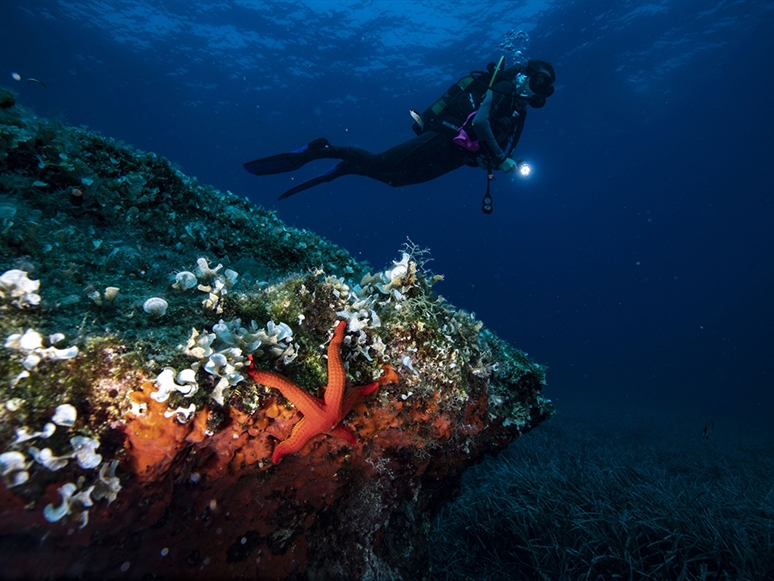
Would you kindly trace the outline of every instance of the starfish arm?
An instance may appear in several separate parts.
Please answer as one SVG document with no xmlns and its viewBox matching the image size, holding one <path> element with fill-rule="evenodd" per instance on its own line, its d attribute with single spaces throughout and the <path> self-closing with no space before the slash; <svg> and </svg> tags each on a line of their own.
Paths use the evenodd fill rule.
<svg viewBox="0 0 774 581">
<path fill-rule="evenodd" d="M 400 377 L 389 364 L 383 366 L 384 373 L 375 381 L 365 385 L 353 387 L 346 391 L 342 407 L 343 414 L 342 419 L 344 418 L 359 400 L 373 393 L 380 387 L 393 383 L 399 383 Z"/>
<path fill-rule="evenodd" d="M 365 397 L 372 394 L 380 387 L 393 383 L 399 383 L 400 377 L 389 364 L 383 366 L 384 373 L 375 381 L 365 385 L 352 387 L 346 392 L 342 406 L 342 420 L 350 412 L 356 403 Z"/>
<path fill-rule="evenodd" d="M 272 463 L 277 464 L 281 458 L 285 455 L 297 452 L 312 438 L 323 431 L 312 422 L 307 421 L 306 418 L 302 418 L 293 428 L 290 437 L 276 445 L 272 454 Z"/>
<path fill-rule="evenodd" d="M 343 417 L 343 409 L 342 405 L 345 391 L 346 377 L 346 373 L 340 353 L 340 349 L 343 339 L 345 330 L 347 325 L 346 321 L 340 321 L 337 326 L 328 348 L 328 382 L 324 396 L 325 406 L 334 413 Z"/>
<path fill-rule="evenodd" d="M 339 423 L 330 433 L 331 435 L 347 441 L 352 445 L 356 445 L 356 438 L 352 430 L 345 426 Z"/>
<path fill-rule="evenodd" d="M 253 381 L 279 390 L 283 395 L 287 399 L 306 417 L 314 418 L 323 415 L 325 410 L 320 400 L 302 389 L 284 377 L 275 373 L 253 369 L 248 369 L 247 373 Z"/>
<path fill-rule="evenodd" d="M 353 391 L 360 397 L 364 397 L 373 393 L 379 388 L 381 384 L 377 381 L 371 383 L 353 388 Z"/>
</svg>

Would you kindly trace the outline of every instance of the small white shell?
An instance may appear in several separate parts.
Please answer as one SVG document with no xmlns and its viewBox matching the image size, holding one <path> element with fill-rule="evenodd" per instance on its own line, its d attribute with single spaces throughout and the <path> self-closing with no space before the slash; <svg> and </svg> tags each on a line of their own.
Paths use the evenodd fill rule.
<svg viewBox="0 0 774 581">
<path fill-rule="evenodd" d="M 105 288 L 104 293 L 104 299 L 108 302 L 113 302 L 117 295 L 120 290 L 118 287 L 114 287 L 110 286 Z"/>
<path fill-rule="evenodd" d="M 151 297 L 144 302 L 143 309 L 144 311 L 154 317 L 160 317 L 165 314 L 168 307 L 168 303 L 164 299 L 157 297 Z"/>
</svg>

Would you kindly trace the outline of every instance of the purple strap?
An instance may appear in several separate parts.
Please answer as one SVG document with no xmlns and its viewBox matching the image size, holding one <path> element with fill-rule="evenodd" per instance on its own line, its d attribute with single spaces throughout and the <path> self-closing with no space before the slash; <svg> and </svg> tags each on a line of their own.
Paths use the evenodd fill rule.
<svg viewBox="0 0 774 581">
<path fill-rule="evenodd" d="M 452 138 L 454 143 L 471 151 L 475 152 L 480 149 L 480 144 L 479 140 L 473 141 L 467 133 L 464 128 L 468 124 L 472 117 L 474 117 L 478 111 L 473 111 L 468 116 L 459 131 L 456 137 Z"/>
</svg>

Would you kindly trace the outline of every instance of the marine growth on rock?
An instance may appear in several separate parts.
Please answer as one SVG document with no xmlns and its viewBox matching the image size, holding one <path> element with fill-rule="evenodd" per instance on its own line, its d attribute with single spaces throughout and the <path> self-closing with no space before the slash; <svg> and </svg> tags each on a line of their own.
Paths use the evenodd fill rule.
<svg viewBox="0 0 774 581">
<path fill-rule="evenodd" d="M 197 182 L 156 154 L 137 151 L 91 132 L 40 119 L 12 102 L 0 109 L 0 328 L 3 356 L 0 360 L 0 533 L 17 548 L 3 561 L 17 576 L 114 578 L 126 562 L 135 578 L 283 578 L 338 577 L 341 570 L 357 579 L 377 570 L 399 580 L 427 574 L 426 542 L 433 513 L 446 501 L 464 469 L 551 417 L 554 408 L 543 394 L 545 370 L 489 331 L 473 314 L 454 308 L 433 290 L 442 277 L 427 271 L 425 252 L 408 243 L 391 265 L 369 266 L 313 233 L 286 226 L 271 212 Z M 314 434 L 276 464 L 271 459 L 278 443 L 288 439 L 304 417 L 298 398 L 324 402 L 330 366 L 326 353 L 335 328 L 345 389 L 374 383 L 387 365 L 398 373 L 357 401 L 340 398 L 352 407 L 330 431 L 347 430 L 353 440 Z M 291 402 L 276 389 L 253 379 L 268 371 L 297 387 Z M 67 202 L 74 187 L 82 193 L 77 204 Z"/>
</svg>

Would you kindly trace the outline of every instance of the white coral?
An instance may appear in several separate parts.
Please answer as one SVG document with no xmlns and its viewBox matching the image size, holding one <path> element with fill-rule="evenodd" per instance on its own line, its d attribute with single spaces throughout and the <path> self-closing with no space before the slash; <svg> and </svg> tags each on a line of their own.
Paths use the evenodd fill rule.
<svg viewBox="0 0 774 581">
<path fill-rule="evenodd" d="M 268 354 L 275 358 L 281 358 L 283 363 L 287 365 L 297 357 L 298 353 L 298 344 L 293 342 L 293 330 L 286 324 L 281 322 L 277 324 L 270 320 L 266 325 L 266 330 L 261 330 L 256 334 L 260 337 L 262 346 L 266 346 Z"/>
<path fill-rule="evenodd" d="M 209 357 L 213 352 L 212 344 L 218 336 L 214 333 L 208 333 L 200 334 L 197 329 L 193 328 L 185 348 L 182 353 L 198 359 Z"/>
<path fill-rule="evenodd" d="M 201 291 L 207 293 L 207 297 L 202 301 L 202 305 L 207 309 L 220 313 L 223 311 L 221 300 L 235 283 L 239 275 L 235 270 L 227 269 L 221 273 L 218 272 L 222 268 L 222 264 L 218 264 L 214 269 L 209 267 L 207 260 L 204 258 L 199 258 L 197 262 L 198 266 L 195 270 L 196 276 L 200 279 L 204 281 L 212 280 L 211 284 L 199 284 L 197 288 Z"/>
<path fill-rule="evenodd" d="M 187 407 L 180 406 L 174 410 L 168 410 L 164 412 L 164 415 L 167 419 L 174 416 L 177 421 L 182 424 L 186 423 L 192 419 L 196 411 L 196 405 L 192 403 Z"/>
<path fill-rule="evenodd" d="M 77 417 L 77 412 L 74 406 L 70 404 L 64 404 L 57 406 L 54 416 L 52 418 L 52 422 L 57 425 L 64 427 L 72 427 L 74 424 Z"/>
<path fill-rule="evenodd" d="M 158 390 L 150 394 L 150 397 L 156 401 L 163 402 L 167 401 L 171 394 L 177 391 L 188 397 L 192 396 L 198 388 L 195 377 L 195 372 L 192 370 L 186 370 L 182 371 L 177 375 L 177 379 L 180 383 L 175 382 L 175 369 L 171 368 L 165 368 L 157 377 L 155 381 Z"/>
<path fill-rule="evenodd" d="M 377 328 L 381 326 L 381 320 L 373 309 L 368 309 L 362 308 L 356 311 L 352 311 L 347 309 L 335 313 L 339 316 L 347 320 L 347 328 L 348 332 L 358 332 L 367 328 Z M 369 324 L 369 317 L 371 320 Z"/>
<path fill-rule="evenodd" d="M 41 297 L 37 294 L 40 284 L 40 280 L 29 280 L 28 273 L 22 270 L 13 269 L 5 272 L 0 276 L 0 298 L 10 301 L 10 303 L 20 308 L 24 308 L 30 306 L 36 306 L 40 303 Z"/>
<path fill-rule="evenodd" d="M 82 469 L 90 469 L 94 468 L 100 464 L 102 460 L 102 456 L 96 453 L 96 449 L 100 444 L 97 439 L 80 436 L 75 436 L 69 440 L 74 451 L 73 455 Z"/>
<path fill-rule="evenodd" d="M 213 376 L 219 378 L 211 394 L 211 398 L 220 405 L 224 405 L 228 390 L 245 378 L 240 372 L 246 361 L 245 354 L 256 352 L 260 355 L 267 354 L 287 364 L 293 361 L 298 355 L 298 345 L 293 342 L 293 331 L 286 323 L 269 321 L 265 328 L 261 328 L 253 321 L 246 327 L 242 325 L 240 319 L 225 321 L 221 319 L 212 329 L 213 333 L 200 333 L 197 329 L 193 329 L 185 347 L 182 352 L 197 359 L 185 373 L 193 374 L 201 369 Z M 184 383 L 179 375 L 176 383 L 171 379 L 175 370 L 165 371 L 156 380 L 159 390 L 150 396 L 159 401 L 165 401 L 174 390 L 181 391 L 179 383 Z M 174 416 L 180 421 L 188 421 L 193 413 L 188 406 L 165 412 L 168 418 Z M 228 275 L 228 269 L 223 275 Z M 217 282 L 222 282 L 220 276 Z"/>
<path fill-rule="evenodd" d="M 220 371 L 228 367 L 228 361 L 226 357 L 223 353 L 216 353 L 211 355 L 204 367 L 205 371 L 213 375 L 221 376 Z"/>
<path fill-rule="evenodd" d="M 29 465 L 25 456 L 21 452 L 15 451 L 9 451 L 4 453 L 0 454 L 0 474 L 5 480 L 6 484 L 9 488 L 23 484 L 30 478 L 27 469 Z"/>
<path fill-rule="evenodd" d="M 195 272 L 196 277 L 203 280 L 207 280 L 211 278 L 217 278 L 219 270 L 224 267 L 222 264 L 218 264 L 215 268 L 210 268 L 207 258 L 201 257 L 197 261 L 197 266 L 194 272 Z"/>
<path fill-rule="evenodd" d="M 332 293 L 338 298 L 348 299 L 350 292 L 350 288 L 345 282 L 344 277 L 327 276 L 324 281 L 326 285 L 332 287 Z"/>
<path fill-rule="evenodd" d="M 93 506 L 93 501 L 90 496 L 95 487 L 93 485 L 86 489 L 76 493 L 78 487 L 74 484 L 69 482 L 59 488 L 58 490 L 62 498 L 62 502 L 60 506 L 56 507 L 52 504 L 47 505 L 43 511 L 44 518 L 50 522 L 57 522 L 72 512 L 74 507 L 85 508 Z M 79 528 L 83 528 L 88 522 L 88 510 L 82 510 L 79 516 L 81 520 L 81 524 Z"/>
<path fill-rule="evenodd" d="M 231 288 L 235 283 L 238 277 L 238 273 L 235 271 L 230 269 L 226 269 L 223 274 L 223 279 L 225 284 L 227 288 Z"/>
<path fill-rule="evenodd" d="M 176 274 L 175 279 L 175 283 L 171 284 L 173 288 L 183 291 L 192 288 L 198 284 L 198 281 L 196 277 L 193 272 L 187 271 L 181 271 Z"/>
<path fill-rule="evenodd" d="M 231 348 L 218 353 L 214 353 L 204 364 L 205 371 L 214 376 L 220 378 L 211 395 L 212 399 L 222 406 L 225 402 L 226 390 L 245 379 L 238 371 L 244 366 L 245 360 L 240 349 L 236 348 Z M 198 362 L 196 365 L 202 364 Z"/>
<path fill-rule="evenodd" d="M 43 513 L 44 517 L 50 522 L 56 522 L 60 520 L 70 513 L 73 495 L 74 495 L 77 489 L 76 485 L 68 482 L 59 488 L 58 491 L 62 498 L 62 503 L 58 508 L 51 504 L 49 504 L 44 508 Z"/>
<path fill-rule="evenodd" d="M 104 462 L 100 468 L 97 482 L 95 483 L 92 495 L 94 499 L 99 500 L 103 498 L 107 499 L 109 504 L 116 499 L 121 487 L 119 478 L 115 476 L 115 471 L 118 465 L 118 461 L 114 460 L 109 464 Z"/>
<path fill-rule="evenodd" d="M 218 341 L 232 347 L 240 348 L 244 353 L 251 353 L 257 349 L 262 343 L 262 331 L 253 320 L 247 328 L 242 326 L 240 318 L 227 322 L 221 319 L 218 324 L 214 325 L 212 329 L 217 337 Z"/>
<path fill-rule="evenodd" d="M 402 308 L 402 303 L 406 298 L 404 294 L 413 283 L 413 279 L 410 275 L 416 272 L 417 265 L 405 251 L 399 261 L 393 261 L 393 266 L 379 273 L 365 275 L 362 279 L 360 285 L 355 286 L 355 291 L 358 298 L 355 302 L 355 308 L 360 308 L 364 305 L 369 306 L 379 298 L 381 303 L 394 302 L 396 310 Z"/>
<path fill-rule="evenodd" d="M 61 457 L 55 456 L 50 448 L 45 448 L 41 450 L 35 447 L 28 448 L 28 452 L 35 461 L 51 471 L 56 471 L 66 466 L 69 460 L 70 456 L 65 456 Z"/>
<path fill-rule="evenodd" d="M 227 289 L 224 282 L 218 278 L 212 285 L 200 285 L 197 287 L 200 291 L 208 293 L 208 296 L 202 301 L 202 305 L 209 310 L 213 310 L 218 313 L 222 313 L 222 306 L 219 304 L 222 297 L 227 294 Z"/>
<path fill-rule="evenodd" d="M 23 334 L 13 334 L 8 337 L 4 345 L 8 349 L 13 349 L 24 352 L 26 355 L 22 363 L 23 367 L 29 371 L 36 369 L 37 365 L 43 360 L 63 360 L 72 358 L 78 355 L 79 351 L 77 347 L 73 346 L 65 349 L 59 349 L 52 346 L 45 348 L 43 346 L 43 338 L 38 332 L 33 329 L 29 329 Z M 58 337 L 56 334 L 51 337 Z"/>
<path fill-rule="evenodd" d="M 381 338 L 377 336 L 372 343 L 371 347 L 379 356 L 384 356 L 386 352 L 386 346 L 383 342 Z"/>
<path fill-rule="evenodd" d="M 38 438 L 49 438 L 56 431 L 56 426 L 50 422 L 45 424 L 42 431 L 38 432 L 30 432 L 28 427 L 24 426 L 15 430 L 16 434 L 16 438 L 13 443 L 14 445 Z"/>
<path fill-rule="evenodd" d="M 384 271 L 382 279 L 386 284 L 391 284 L 403 277 L 409 272 L 410 262 L 410 255 L 404 252 L 400 261 L 393 261 L 393 268 Z"/>
</svg>

